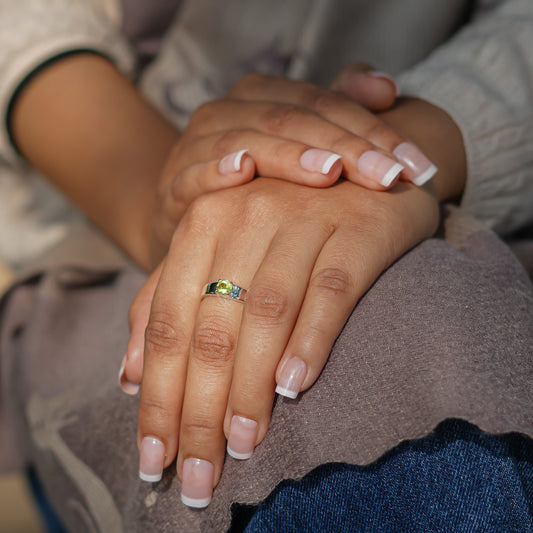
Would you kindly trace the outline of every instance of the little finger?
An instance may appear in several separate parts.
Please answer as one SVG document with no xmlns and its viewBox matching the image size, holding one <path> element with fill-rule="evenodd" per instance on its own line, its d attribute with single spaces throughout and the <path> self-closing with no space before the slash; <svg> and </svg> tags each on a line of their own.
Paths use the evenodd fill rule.
<svg viewBox="0 0 533 533">
<path fill-rule="evenodd" d="M 119 372 L 119 384 L 124 393 L 134 395 L 138 392 L 142 378 L 145 332 L 149 319 L 151 306 L 155 290 L 161 274 L 163 262 L 152 273 L 136 295 L 130 307 L 128 318 L 129 323 L 130 335 L 125 353 Z"/>
</svg>

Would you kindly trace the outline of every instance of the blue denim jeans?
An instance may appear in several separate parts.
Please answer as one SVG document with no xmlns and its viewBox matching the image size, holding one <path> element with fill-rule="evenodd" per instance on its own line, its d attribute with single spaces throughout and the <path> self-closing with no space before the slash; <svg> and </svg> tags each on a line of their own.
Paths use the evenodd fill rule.
<svg viewBox="0 0 533 533">
<path fill-rule="evenodd" d="M 517 434 L 498 436 L 487 435 L 466 422 L 451 420 L 444 422 L 430 435 L 422 439 L 403 443 L 372 465 L 365 467 L 334 463 L 321 466 L 298 481 L 291 480 L 282 482 L 265 501 L 257 506 L 234 505 L 231 532 L 262 533 L 322 532 L 326 533 L 373 532 L 434 532 L 533 533 L 533 440 Z M 41 506 L 49 533 L 63 533 L 63 529 L 55 517 L 33 475 L 36 497 Z"/>
<path fill-rule="evenodd" d="M 247 533 L 308 532 L 470 532 L 533 532 L 533 440 L 517 434 L 498 436 L 487 435 L 468 423 L 456 420 L 448 420 L 439 425 L 433 433 L 423 439 L 402 443 L 371 466 L 361 467 L 335 463 L 321 466 L 298 481 L 291 480 L 282 482 L 265 501 L 256 507 L 234 505 L 231 532 L 243 531 Z"/>
</svg>

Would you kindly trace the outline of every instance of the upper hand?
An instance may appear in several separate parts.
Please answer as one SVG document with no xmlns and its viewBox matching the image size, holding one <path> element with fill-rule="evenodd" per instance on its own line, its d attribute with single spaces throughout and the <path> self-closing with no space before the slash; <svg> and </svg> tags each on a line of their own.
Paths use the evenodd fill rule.
<svg viewBox="0 0 533 533">
<path fill-rule="evenodd" d="M 374 190 L 387 190 L 401 176 L 421 184 L 437 171 L 428 159 L 391 126 L 350 98 L 336 91 L 320 88 L 312 84 L 254 74 L 244 77 L 224 99 L 203 105 L 193 115 L 187 128 L 173 149 L 160 181 L 153 231 L 154 241 L 153 262 L 160 260 L 166 251 L 173 231 L 188 205 L 201 194 L 246 183 L 256 175 L 273 177 L 315 187 L 326 187 L 335 182 L 340 175 L 358 184 Z M 359 98 L 368 106 L 393 104 L 396 94 L 390 82 L 362 72 L 362 66 L 345 69 L 333 83 L 334 87 Z M 368 95 L 381 95 L 378 100 L 370 101 Z"/>
</svg>

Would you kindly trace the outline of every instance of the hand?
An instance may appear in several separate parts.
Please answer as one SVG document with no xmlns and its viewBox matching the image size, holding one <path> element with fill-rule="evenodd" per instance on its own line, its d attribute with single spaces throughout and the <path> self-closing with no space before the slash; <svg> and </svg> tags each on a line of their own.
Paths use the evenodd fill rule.
<svg viewBox="0 0 533 533">
<path fill-rule="evenodd" d="M 154 220 L 153 259 L 155 263 L 164 256 L 173 231 L 187 206 L 199 194 L 244 183 L 257 175 L 274 177 L 310 186 L 325 187 L 336 181 L 342 172 L 344 177 L 371 189 L 384 190 L 392 186 L 403 169 L 398 159 L 408 166 L 402 175 L 421 184 L 432 176 L 436 170 L 421 152 L 382 120 L 341 94 L 299 82 L 250 74 L 239 82 L 226 98 L 204 105 L 193 115 L 187 128 L 173 150 L 162 177 Z M 362 71 L 363 65 L 346 68 L 333 83 L 334 87 L 358 97 L 367 105 L 381 109 L 392 104 L 397 94 L 391 78 Z M 245 165 L 220 164 L 221 159 L 226 162 L 246 150 Z M 418 160 L 413 167 L 413 155 Z"/>
<path fill-rule="evenodd" d="M 313 385 L 325 363 L 333 343 L 357 301 L 379 275 L 394 259 L 434 232 L 438 219 L 438 202 L 426 190 L 402 183 L 389 193 L 370 191 L 345 180 L 323 191 L 268 179 L 259 179 L 245 185 L 202 196 L 193 202 L 178 226 L 149 310 L 146 305 L 160 272 L 154 274 L 132 308 L 132 333 L 145 325 L 135 317 L 150 315 L 144 345 L 145 364 L 139 410 L 138 444 L 141 458 L 140 469 L 143 479 L 156 480 L 178 453 L 178 473 L 182 480 L 183 500 L 190 506 L 206 506 L 222 470 L 226 438 L 230 452 L 237 457 L 248 457 L 267 432 L 276 383 L 279 392 L 291 396 Z M 227 277 L 249 290 L 245 305 L 218 296 L 201 298 L 204 283 Z"/>
<path fill-rule="evenodd" d="M 393 108 L 380 114 L 380 118 L 415 141 L 436 163 L 440 169 L 435 179 L 424 186 L 430 189 L 439 201 L 460 197 L 464 187 L 466 172 L 466 158 L 461 133 L 451 118 L 441 110 L 430 104 L 417 99 L 401 98 Z M 137 394 L 142 377 L 144 330 L 147 323 L 151 300 L 157 281 L 157 276 L 151 276 L 151 292 L 148 284 L 137 298 L 130 314 L 130 323 L 131 337 L 119 373 L 119 382 L 125 393 Z M 356 83 L 368 84 L 368 80 L 356 79 Z M 169 232 L 172 226 L 167 226 Z M 389 98 L 393 96 L 389 92 Z"/>
</svg>

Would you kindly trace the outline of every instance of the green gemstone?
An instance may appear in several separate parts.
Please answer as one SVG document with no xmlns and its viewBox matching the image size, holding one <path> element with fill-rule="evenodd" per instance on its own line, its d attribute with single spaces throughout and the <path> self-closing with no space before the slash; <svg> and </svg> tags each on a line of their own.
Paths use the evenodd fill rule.
<svg viewBox="0 0 533 533">
<path fill-rule="evenodd" d="M 227 280 L 219 280 L 216 286 L 217 293 L 223 295 L 229 295 L 233 289 L 233 285 L 231 281 Z"/>
</svg>

